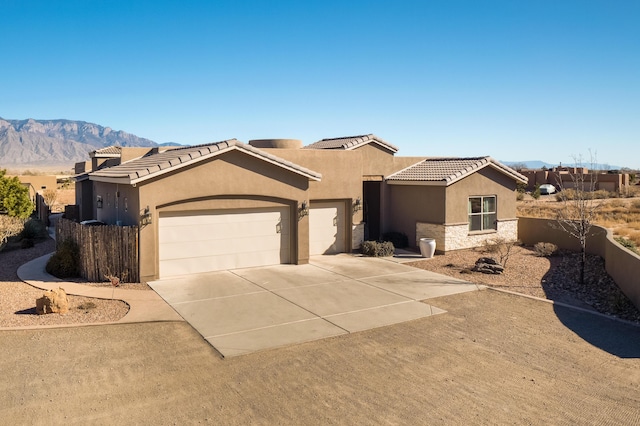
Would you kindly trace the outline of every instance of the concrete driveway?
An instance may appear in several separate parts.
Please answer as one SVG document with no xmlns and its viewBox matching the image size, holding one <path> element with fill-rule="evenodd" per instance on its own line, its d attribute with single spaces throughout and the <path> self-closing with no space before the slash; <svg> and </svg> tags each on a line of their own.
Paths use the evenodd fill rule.
<svg viewBox="0 0 640 426">
<path fill-rule="evenodd" d="M 281 265 L 197 274 L 152 282 L 148 284 L 226 358 L 260 350 L 340 335 L 416 319 L 445 312 L 420 300 L 475 290 L 479 288 L 474 284 L 382 259 L 358 257 L 346 254 L 330 256 L 315 256 L 308 265 Z"/>
</svg>

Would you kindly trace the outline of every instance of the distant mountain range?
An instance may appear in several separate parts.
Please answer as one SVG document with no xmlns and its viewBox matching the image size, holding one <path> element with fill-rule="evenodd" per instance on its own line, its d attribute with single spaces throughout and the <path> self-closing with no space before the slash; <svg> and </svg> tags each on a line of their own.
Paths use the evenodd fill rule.
<svg viewBox="0 0 640 426">
<path fill-rule="evenodd" d="M 0 168 L 48 168 L 61 167 L 65 169 L 72 167 L 75 162 L 89 160 L 88 152 L 105 147 L 113 145 L 137 147 L 150 147 L 159 146 L 156 142 L 121 131 L 115 131 L 110 128 L 82 121 L 62 120 L 37 120 L 33 119 L 21 120 L 9 120 L 0 118 Z"/>
<path fill-rule="evenodd" d="M 518 167 L 523 166 L 528 169 L 542 169 L 544 166 L 548 169 L 561 165 L 557 163 L 553 164 L 538 160 L 529 160 L 527 161 L 499 161 L 506 165 L 511 167 L 515 166 Z M 600 170 L 617 170 L 622 167 L 613 165 L 596 163 L 592 165 L 585 162 L 584 165 L 585 167 L 592 168 Z M 562 165 L 570 167 L 574 165 L 572 164 L 566 163 Z"/>
</svg>

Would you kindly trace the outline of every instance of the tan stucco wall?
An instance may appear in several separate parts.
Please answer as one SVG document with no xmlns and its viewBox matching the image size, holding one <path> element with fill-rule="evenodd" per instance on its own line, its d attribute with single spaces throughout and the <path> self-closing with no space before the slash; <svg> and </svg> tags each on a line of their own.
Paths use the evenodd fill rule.
<svg viewBox="0 0 640 426">
<path fill-rule="evenodd" d="M 208 161 L 137 185 L 140 196 L 140 209 L 149 206 L 153 222 L 140 230 L 140 271 L 141 279 L 147 281 L 158 277 L 158 218 L 164 212 L 172 211 L 247 208 L 274 206 L 289 206 L 292 219 L 297 219 L 297 203 L 308 199 L 308 178 L 240 152 L 232 151 Z M 297 263 L 308 263 L 308 216 L 299 221 L 292 220 L 290 233 L 295 239 L 292 243 L 292 259 Z"/>
<path fill-rule="evenodd" d="M 383 232 L 387 232 L 392 231 L 401 232 L 407 235 L 411 245 L 415 244 L 416 238 L 416 222 L 439 223 L 444 223 L 445 215 L 445 187 L 417 185 L 386 185 L 388 192 L 388 222 L 383 228 Z"/>
<path fill-rule="evenodd" d="M 473 196 L 496 195 L 497 207 L 497 216 L 498 220 L 512 219 L 516 217 L 516 181 L 490 167 L 486 167 L 459 181 L 454 183 L 447 188 L 446 209 L 446 223 L 468 223 L 468 197 Z"/>
<path fill-rule="evenodd" d="M 138 204 L 138 188 L 128 185 L 122 185 L 100 182 L 88 182 L 93 184 L 93 205 L 96 206 L 95 200 L 101 195 L 103 201 L 102 208 L 96 208 L 95 213 L 95 219 L 100 220 L 108 224 L 120 224 L 126 226 L 132 226 L 137 225 L 140 214 L 140 208 Z"/>
<path fill-rule="evenodd" d="M 614 240 L 612 232 L 602 227 L 593 225 L 585 247 L 587 252 L 601 256 L 605 261 L 605 267 L 607 272 L 614 280 L 618 286 L 631 301 L 640 309 L 640 281 L 638 277 L 640 273 L 640 256 L 626 249 Z M 559 248 L 580 251 L 579 241 L 560 229 L 554 220 L 535 218 L 518 218 L 518 237 L 524 244 L 532 245 L 538 242 L 550 242 L 556 244 Z"/>
<path fill-rule="evenodd" d="M 17 177 L 19 181 L 29 189 L 30 198 L 33 200 L 35 199 L 35 194 L 38 193 L 42 194 L 44 190 L 50 189 L 57 190 L 57 183 L 56 176 L 52 175 L 18 175 Z M 14 177 L 13 175 L 9 176 L 8 174 L 8 178 Z"/>
</svg>

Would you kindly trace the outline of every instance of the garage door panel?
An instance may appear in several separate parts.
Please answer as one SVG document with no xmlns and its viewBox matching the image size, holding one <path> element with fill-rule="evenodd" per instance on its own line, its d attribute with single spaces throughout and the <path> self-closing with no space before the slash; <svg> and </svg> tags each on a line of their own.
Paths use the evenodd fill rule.
<svg viewBox="0 0 640 426">
<path fill-rule="evenodd" d="M 162 268 L 161 272 L 163 277 L 209 272 L 211 271 L 211 265 L 215 265 L 217 270 L 225 270 L 251 267 L 256 266 L 256 262 L 261 265 L 271 265 L 289 262 L 289 253 L 286 249 L 277 253 L 261 250 L 259 251 L 250 252 L 250 259 L 242 255 L 234 254 L 230 255 L 228 254 L 197 257 L 178 259 L 166 260 L 162 262 Z"/>
<path fill-rule="evenodd" d="M 277 233 L 285 235 L 289 235 L 289 221 L 277 220 L 269 220 L 271 221 L 249 222 L 220 223 L 212 224 L 184 224 L 165 227 L 163 222 L 163 232 L 160 236 L 160 243 L 205 241 L 226 240 L 231 233 L 237 238 L 263 236 L 268 236 Z"/>
<path fill-rule="evenodd" d="M 173 213 L 169 216 L 161 216 L 159 223 L 159 257 L 161 277 L 274 264 L 289 263 L 291 259 L 289 208 L 283 207 L 266 209 L 249 209 L 185 213 Z"/>
<path fill-rule="evenodd" d="M 310 209 L 309 220 L 309 250 L 311 255 L 340 253 L 346 251 L 345 224 L 345 204 L 342 202 L 312 202 Z"/>
<path fill-rule="evenodd" d="M 160 255 L 160 260 L 179 259 L 194 257 L 219 256 L 231 253 L 254 253 L 257 249 L 265 251 L 272 251 L 289 250 L 289 238 L 271 239 L 264 240 L 259 244 L 256 243 L 256 239 L 252 237 L 248 237 L 230 240 L 210 241 L 181 242 L 167 243 L 163 245 L 163 249 Z"/>
</svg>

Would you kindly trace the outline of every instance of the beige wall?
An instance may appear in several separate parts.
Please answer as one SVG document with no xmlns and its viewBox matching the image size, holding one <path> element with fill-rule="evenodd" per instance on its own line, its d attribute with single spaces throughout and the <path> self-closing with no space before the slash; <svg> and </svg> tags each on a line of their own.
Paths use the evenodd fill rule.
<svg viewBox="0 0 640 426">
<path fill-rule="evenodd" d="M 593 226 L 586 245 L 586 252 L 601 256 L 604 260 L 606 271 L 614 280 L 618 286 L 631 301 L 640 309 L 640 281 L 638 277 L 640 273 L 640 256 L 626 249 L 614 240 L 612 232 L 599 226 Z M 556 221 L 552 220 L 536 218 L 518 218 L 518 237 L 524 244 L 532 245 L 538 242 L 550 242 L 556 244 L 559 248 L 580 251 L 579 241 L 557 227 Z"/>
<path fill-rule="evenodd" d="M 498 220 L 512 219 L 516 217 L 516 181 L 500 172 L 490 167 L 484 167 L 484 168 L 457 182 L 451 185 L 447 189 L 446 206 L 446 223 L 468 223 L 468 198 L 471 196 L 492 195 L 496 195 L 497 207 L 497 216 Z"/>
<path fill-rule="evenodd" d="M 444 223 L 445 219 L 445 186 L 407 185 L 386 185 L 388 191 L 388 195 L 389 220 L 383 228 L 383 232 L 395 231 L 405 233 L 408 237 L 409 243 L 413 245 L 416 240 L 416 223 L 420 222 L 431 223 Z"/>
<path fill-rule="evenodd" d="M 276 206 L 288 206 L 292 218 L 297 218 L 298 203 L 308 199 L 309 182 L 307 178 L 238 151 L 231 151 L 210 160 L 138 185 L 140 197 L 140 209 L 149 206 L 152 217 L 152 223 L 140 229 L 140 271 L 141 279 L 147 281 L 158 277 L 158 218 L 164 212 L 172 211 L 246 208 Z M 292 250 L 292 259 L 297 263 L 308 263 L 308 216 L 299 221 L 291 220 Z"/>
<path fill-rule="evenodd" d="M 34 201 L 35 199 L 35 194 L 38 193 L 42 194 L 44 190 L 49 189 L 57 190 L 57 183 L 56 176 L 50 175 L 20 175 L 16 178 L 24 185 L 29 188 L 29 192 L 31 200 Z M 12 176 L 6 176 L 10 178 L 14 176 Z"/>
</svg>

